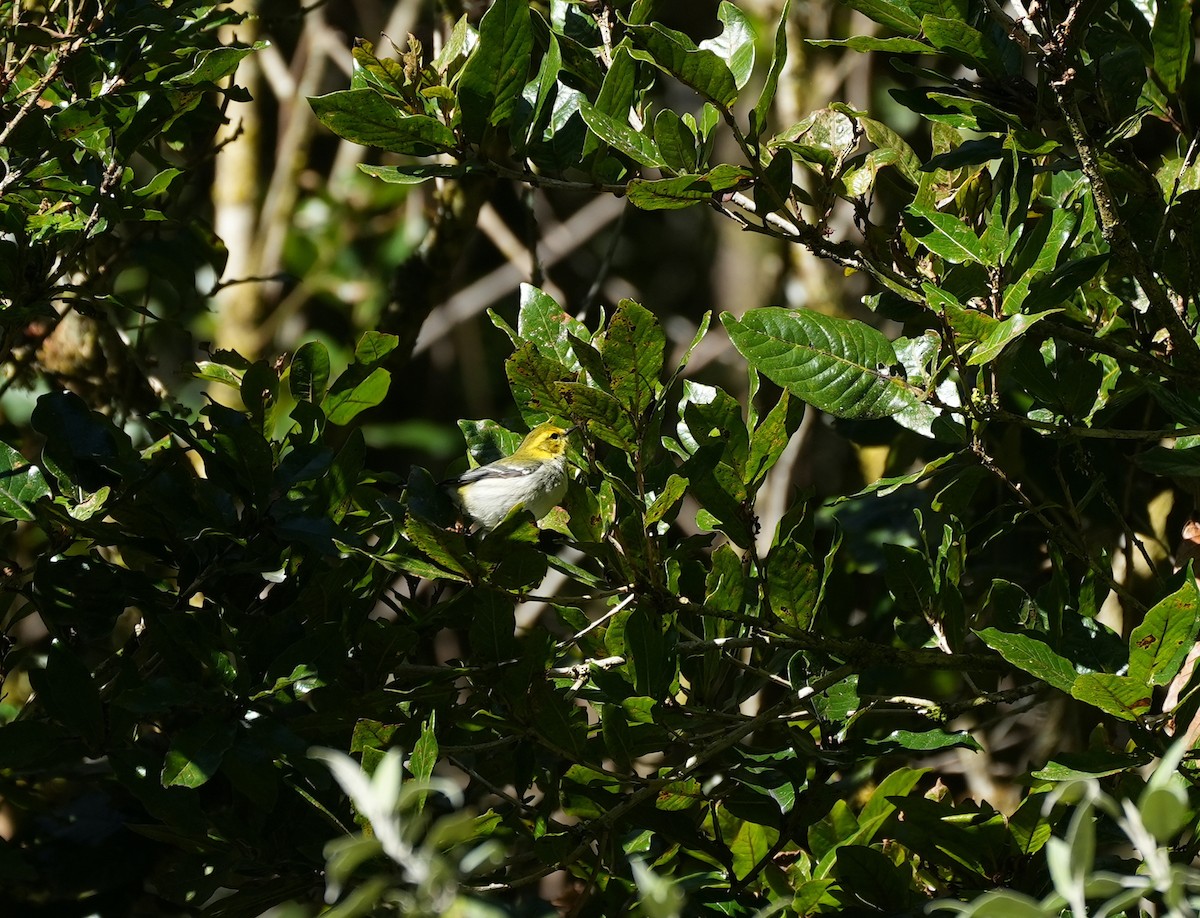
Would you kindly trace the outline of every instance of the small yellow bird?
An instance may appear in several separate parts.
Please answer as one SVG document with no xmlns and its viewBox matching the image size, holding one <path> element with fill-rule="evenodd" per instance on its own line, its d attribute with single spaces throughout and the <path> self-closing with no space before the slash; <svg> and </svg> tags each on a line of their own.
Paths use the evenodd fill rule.
<svg viewBox="0 0 1200 918">
<path fill-rule="evenodd" d="M 532 429 L 512 455 L 470 470 L 455 478 L 442 481 L 466 517 L 486 529 L 493 529 L 519 504 L 532 513 L 535 519 L 541 519 L 562 500 L 567 488 L 566 453 L 567 437 L 575 427 L 563 428 L 548 422 Z"/>
</svg>

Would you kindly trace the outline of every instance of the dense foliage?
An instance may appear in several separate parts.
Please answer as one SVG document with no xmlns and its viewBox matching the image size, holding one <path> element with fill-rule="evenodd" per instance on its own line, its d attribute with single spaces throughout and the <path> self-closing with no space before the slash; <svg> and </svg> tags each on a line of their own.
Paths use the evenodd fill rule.
<svg viewBox="0 0 1200 918">
<path fill-rule="evenodd" d="M 220 351 L 190 361 L 179 341 L 205 298 L 196 273 L 223 257 L 194 206 L 222 109 L 245 94 L 223 81 L 253 49 L 216 32 L 239 19 L 223 5 L 185 2 L 2 4 L 7 42 L 0 121 L 0 272 L 7 388 L 44 387 L 27 419 L 6 412 L 0 454 L 7 654 L 0 717 L 0 905 L 15 913 L 263 915 L 474 914 L 915 914 L 929 906 L 978 914 L 1186 913 L 1200 895 L 1191 749 L 1200 734 L 1200 696 L 1191 684 L 1200 602 L 1186 547 L 1174 571 L 1169 548 L 1191 511 L 1200 431 L 1196 109 L 1191 8 L 1180 0 L 1001 7 L 972 0 L 849 0 L 857 31 L 789 43 L 787 1 L 759 40 L 750 14 L 725 1 L 689 35 L 665 24 L 664 3 L 498 0 L 438 31 L 437 53 L 356 42 L 351 85 L 309 98 L 316 119 L 344 139 L 388 154 L 360 167 L 382 194 L 438 185 L 429 238 L 397 268 L 395 302 L 349 348 L 311 339 L 280 359 Z M 447 278 L 445 240 L 474 221 L 498 182 L 626 200 L 640 210 L 717 217 L 835 264 L 867 292 L 855 314 L 722 302 L 718 322 L 749 373 L 748 392 L 693 374 L 695 355 L 718 335 L 707 314 L 681 349 L 651 300 L 580 313 L 536 283 L 522 284 L 516 311 L 490 313 L 516 415 L 508 421 L 460 421 L 472 463 L 512 451 L 525 429 L 550 417 L 575 426 L 568 497 L 539 525 L 520 509 L 490 533 L 464 531 L 431 470 L 379 471 L 360 423 L 384 405 Z M 789 58 L 883 54 L 897 74 L 866 110 L 837 102 L 779 123 Z M 838 436 L 864 472 L 857 488 L 791 489 L 797 452 L 821 435 Z M 145 358 L 173 353 L 214 395 L 197 410 L 175 400 Z M 74 343 L 45 345 L 80 320 Z"/>
</svg>

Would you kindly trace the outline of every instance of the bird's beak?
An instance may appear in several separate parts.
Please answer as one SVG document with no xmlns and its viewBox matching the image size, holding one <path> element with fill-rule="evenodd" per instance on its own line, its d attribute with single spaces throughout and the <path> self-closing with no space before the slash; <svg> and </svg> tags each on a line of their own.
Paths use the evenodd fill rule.
<svg viewBox="0 0 1200 918">
<path fill-rule="evenodd" d="M 569 435 L 575 431 L 579 429 L 579 425 L 573 425 L 568 427 L 563 430 L 564 435 Z"/>
</svg>

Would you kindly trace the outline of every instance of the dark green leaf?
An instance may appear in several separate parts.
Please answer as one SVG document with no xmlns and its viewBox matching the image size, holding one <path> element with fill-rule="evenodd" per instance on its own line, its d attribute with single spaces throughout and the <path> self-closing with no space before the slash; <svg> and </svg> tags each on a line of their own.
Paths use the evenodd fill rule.
<svg viewBox="0 0 1200 918">
<path fill-rule="evenodd" d="M 78 652 L 56 641 L 49 648 L 44 669 L 31 671 L 30 676 L 40 702 L 53 719 L 72 730 L 92 749 L 101 749 L 106 729 L 99 689 L 94 678 Z"/>
<path fill-rule="evenodd" d="M 669 109 L 663 109 L 654 119 L 654 141 L 660 155 L 666 166 L 677 172 L 686 173 L 695 173 L 698 163 L 697 139 L 691 130 L 675 112 Z"/>
<path fill-rule="evenodd" d="M 518 645 L 515 636 L 514 602 L 506 596 L 493 589 L 481 589 L 464 593 L 456 603 L 470 619 L 470 644 L 473 658 L 478 662 L 496 663 L 511 659 L 517 654 Z"/>
<path fill-rule="evenodd" d="M 662 615 L 653 615 L 639 607 L 633 611 L 626 621 L 624 634 L 626 666 L 634 677 L 636 694 L 657 699 L 662 698 L 666 693 L 674 674 L 674 668 L 668 656 L 667 641 L 661 626 Z"/>
<path fill-rule="evenodd" d="M 967 361 L 967 366 L 980 366 L 993 364 L 1009 345 L 1040 321 L 1062 311 L 1058 309 L 1051 309 L 1032 315 L 1019 314 L 997 322 L 991 326 Z"/>
<path fill-rule="evenodd" d="M 307 401 L 318 405 L 324 397 L 328 383 L 330 364 L 328 351 L 321 342 L 308 342 L 298 349 L 292 360 L 289 372 L 289 386 L 292 397 L 299 401 Z"/>
<path fill-rule="evenodd" d="M 911 890 L 913 880 L 912 871 L 905 862 L 903 866 L 897 866 L 882 852 L 863 845 L 845 845 L 838 849 L 832 872 L 843 889 L 852 890 L 855 901 L 866 903 L 868 907 L 886 913 L 896 914 L 904 911 L 914 899 L 914 894 Z"/>
<path fill-rule="evenodd" d="M 930 752 L 950 748 L 962 748 L 982 752 L 982 746 L 966 731 L 950 733 L 940 729 L 934 729 L 921 732 L 915 732 L 907 730 L 896 730 L 877 740 L 868 740 L 873 745 L 885 746 L 893 744 L 902 749 L 920 752 Z"/>
<path fill-rule="evenodd" d="M 234 72 L 244 57 L 266 46 L 267 42 L 260 42 L 251 47 L 225 47 L 201 50 L 196 55 L 192 68 L 188 71 L 165 82 L 171 87 L 189 87 L 207 83 L 215 83 Z"/>
<path fill-rule="evenodd" d="M 413 748 L 408 767 L 413 776 L 419 780 L 428 780 L 432 775 L 433 769 L 437 762 L 439 748 L 436 733 L 436 712 L 432 712 L 429 717 L 422 726 L 421 734 Z"/>
<path fill-rule="evenodd" d="M 761 93 L 750 115 L 751 135 L 754 140 L 760 137 L 768 128 L 768 115 L 772 108 L 778 88 L 779 79 L 787 61 L 788 46 L 787 39 L 787 23 L 790 10 L 791 0 L 784 1 L 775 32 L 772 61 Z"/>
<path fill-rule="evenodd" d="M 528 0 L 495 0 L 480 21 L 478 43 L 460 74 L 458 87 L 463 130 L 469 141 L 480 142 L 488 125 L 499 125 L 510 117 L 525 85 L 532 56 L 534 40 Z"/>
<path fill-rule="evenodd" d="M 208 782 L 217 772 L 225 755 L 233 744 L 236 728 L 233 722 L 218 715 L 209 715 L 180 732 L 174 737 L 167 752 L 161 774 L 162 787 L 179 786 L 189 788 L 197 788 Z"/>
<path fill-rule="evenodd" d="M 637 45 L 650 54 L 638 53 L 634 55 L 668 72 L 722 109 L 728 109 L 737 98 L 738 88 L 733 75 L 724 61 L 710 50 L 698 48 L 687 35 L 655 22 L 649 25 L 630 27 L 630 31 Z"/>
</svg>

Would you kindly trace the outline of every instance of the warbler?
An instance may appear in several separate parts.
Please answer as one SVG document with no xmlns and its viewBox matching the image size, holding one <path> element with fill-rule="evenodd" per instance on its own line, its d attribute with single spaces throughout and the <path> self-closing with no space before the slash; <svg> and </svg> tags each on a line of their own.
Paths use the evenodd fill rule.
<svg viewBox="0 0 1200 918">
<path fill-rule="evenodd" d="M 564 428 L 548 422 L 535 427 L 523 440 L 515 452 L 509 456 L 470 470 L 457 477 L 440 482 L 450 493 L 466 517 L 483 528 L 490 530 L 497 525 L 519 504 L 540 520 L 563 499 L 567 486 L 566 453 L 567 438 L 574 428 Z"/>
</svg>

